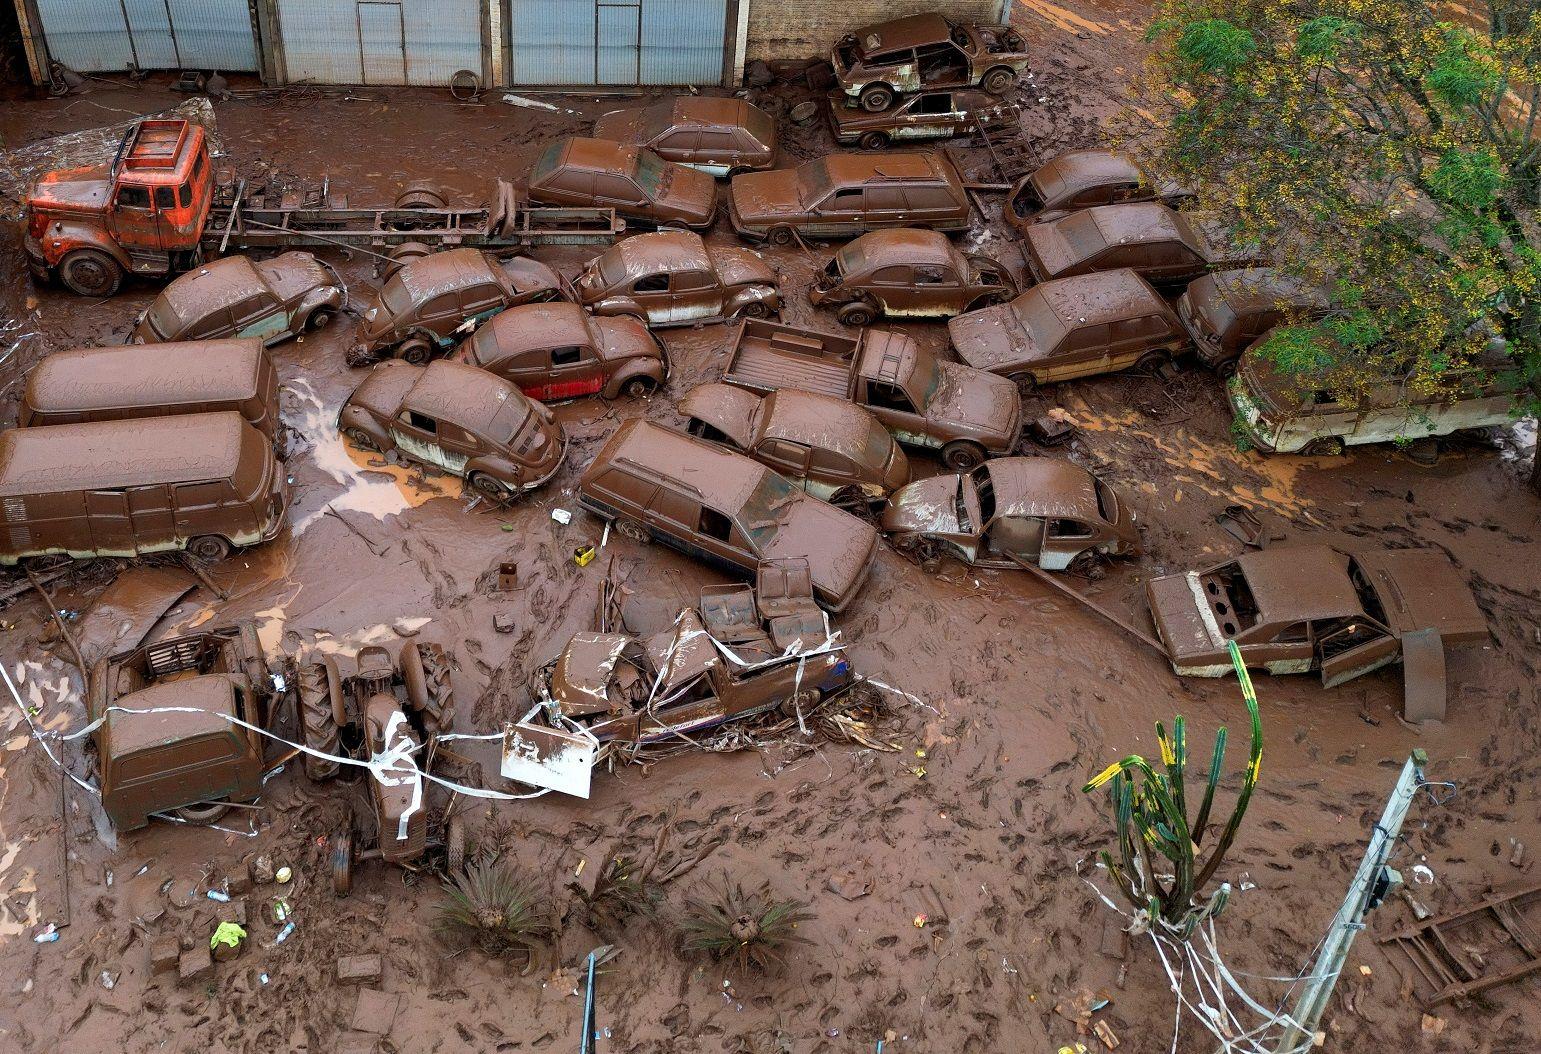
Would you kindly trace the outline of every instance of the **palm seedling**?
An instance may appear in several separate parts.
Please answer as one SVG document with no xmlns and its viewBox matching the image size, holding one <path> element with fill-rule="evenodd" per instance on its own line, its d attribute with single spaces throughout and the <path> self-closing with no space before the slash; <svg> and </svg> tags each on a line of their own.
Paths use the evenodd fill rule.
<svg viewBox="0 0 1541 1054">
<path fill-rule="evenodd" d="M 746 892 L 742 885 L 725 877 L 706 895 L 689 901 L 682 925 L 684 951 L 705 952 L 718 960 L 731 958 L 741 970 L 752 965 L 764 971 L 784 962 L 784 952 L 788 945 L 812 943 L 795 931 L 798 924 L 814 918 L 803 901 L 776 899 L 767 881 L 755 890 Z"/>
<path fill-rule="evenodd" d="M 1186 939 L 1198 924 L 1222 910 L 1230 890 L 1227 884 L 1201 904 L 1199 899 L 1233 841 L 1259 776 L 1262 748 L 1261 722 L 1255 691 L 1234 641 L 1227 643 L 1251 720 L 1251 751 L 1243 781 L 1230 817 L 1204 860 L 1198 859 L 1208 831 L 1227 741 L 1226 727 L 1218 729 L 1202 799 L 1191 821 L 1185 781 L 1188 758 L 1184 717 L 1176 716 L 1170 738 L 1161 722 L 1156 727 L 1164 771 L 1159 771 L 1138 754 L 1115 761 L 1082 788 L 1085 793 L 1106 786 L 1118 841 L 1118 860 L 1107 850 L 1098 854 L 1122 896 L 1134 906 L 1138 921 L 1159 926 L 1180 939 Z"/>
<path fill-rule="evenodd" d="M 539 906 L 541 896 L 533 884 L 498 858 L 477 859 L 444 880 L 445 895 L 439 906 L 435 926 L 444 938 L 476 947 L 489 955 L 508 956 L 522 954 L 529 958 L 536 946 L 550 939 L 554 930 L 546 913 Z"/>
</svg>

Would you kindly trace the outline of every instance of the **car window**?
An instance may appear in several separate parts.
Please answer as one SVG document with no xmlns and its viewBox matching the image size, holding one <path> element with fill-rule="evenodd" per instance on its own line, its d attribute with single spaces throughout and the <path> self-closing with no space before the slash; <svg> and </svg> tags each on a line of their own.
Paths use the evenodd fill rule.
<svg viewBox="0 0 1541 1054">
<path fill-rule="evenodd" d="M 910 208 L 920 210 L 945 210 L 955 206 L 954 200 L 944 187 L 933 185 L 912 185 L 905 188 L 905 196 Z"/>
<path fill-rule="evenodd" d="M 716 282 L 713 275 L 704 271 L 683 271 L 672 274 L 672 289 L 676 292 L 694 291 L 715 288 Z"/>
<path fill-rule="evenodd" d="M 820 205 L 826 211 L 848 211 L 860 209 L 862 202 L 862 188 L 846 188 L 837 190 L 832 194 Z"/>
<path fill-rule="evenodd" d="M 889 66 L 901 64 L 913 60 L 914 55 L 913 51 L 906 49 L 870 55 L 865 58 L 864 65 L 873 66 Z"/>
<path fill-rule="evenodd" d="M 653 145 L 656 150 L 689 151 L 697 149 L 700 139 L 700 133 L 691 129 L 675 129 L 658 138 Z"/>
<path fill-rule="evenodd" d="M 666 272 L 661 274 L 647 275 L 637 279 L 633 285 L 633 291 L 639 293 L 667 292 L 669 288 L 669 276 Z"/>
<path fill-rule="evenodd" d="M 216 336 L 228 332 L 231 322 L 230 312 L 224 309 L 213 312 L 198 320 L 186 328 L 181 335 L 193 339 Z"/>
<path fill-rule="evenodd" d="M 437 434 L 437 422 L 429 416 L 410 410 L 404 410 L 399 416 L 400 421 L 414 428 L 433 434 Z"/>
<path fill-rule="evenodd" d="M 259 292 L 245 298 L 231 308 L 232 317 L 238 322 L 245 321 L 270 310 L 275 306 L 276 302 L 272 296 L 265 292 Z"/>
<path fill-rule="evenodd" d="M 1303 643 L 1309 640 L 1308 624 L 1304 622 L 1298 622 L 1286 626 L 1277 633 L 1273 639 L 1274 643 Z"/>
<path fill-rule="evenodd" d="M 814 448 L 812 452 L 812 467 L 814 471 L 844 477 L 850 477 L 856 475 L 856 465 L 847 458 L 835 452 L 824 449 Z"/>
<path fill-rule="evenodd" d="M 439 295 L 426 302 L 418 312 L 421 317 L 437 317 L 459 312 L 459 293 L 452 292 Z"/>
<path fill-rule="evenodd" d="M 577 346 L 553 348 L 551 354 L 551 362 L 553 366 L 562 366 L 576 364 L 584 359 L 584 348 Z"/>
<path fill-rule="evenodd" d="M 164 211 L 176 208 L 175 188 L 168 186 L 155 187 L 155 202 L 157 209 Z"/>
<path fill-rule="evenodd" d="M 178 202 L 181 207 L 187 207 L 191 205 L 192 201 L 192 189 L 190 183 L 183 183 L 178 190 Z"/>
<path fill-rule="evenodd" d="M 929 115 L 947 114 L 953 110 L 951 93 L 936 93 L 920 97 L 911 108 L 911 113 Z"/>
<path fill-rule="evenodd" d="M 119 207 L 127 208 L 148 209 L 150 205 L 150 190 L 145 187 L 126 184 L 120 187 L 117 197 L 117 203 Z"/>
<path fill-rule="evenodd" d="M 176 489 L 176 506 L 180 510 L 215 507 L 222 503 L 226 495 L 226 483 L 222 482 L 179 485 Z"/>
<path fill-rule="evenodd" d="M 868 403 L 875 407 L 913 414 L 917 412 L 908 395 L 898 386 L 875 380 L 868 380 Z"/>
<path fill-rule="evenodd" d="M 614 174 L 601 173 L 596 176 L 595 191 L 597 195 L 630 204 L 642 203 L 645 199 L 640 189 L 628 179 Z"/>
<path fill-rule="evenodd" d="M 759 451 L 763 457 L 769 458 L 784 466 L 794 467 L 800 471 L 806 471 L 809 461 L 809 449 L 804 445 L 784 440 L 770 439 L 760 444 Z"/>
<path fill-rule="evenodd" d="M 673 522 L 686 529 L 698 522 L 700 514 L 698 503 L 691 498 L 660 487 L 650 506 L 651 511 L 657 516 Z"/>
<path fill-rule="evenodd" d="M 731 518 L 709 507 L 701 506 L 697 528 L 700 533 L 706 536 L 725 543 L 731 542 L 733 524 Z"/>
<path fill-rule="evenodd" d="M 872 281 L 878 284 L 893 285 L 909 285 L 912 280 L 912 270 L 907 266 L 897 265 L 878 269 L 872 274 Z"/>
<path fill-rule="evenodd" d="M 717 152 L 725 152 L 738 150 L 743 148 L 739 140 L 743 132 L 738 130 L 728 129 L 726 130 L 704 131 L 700 134 L 699 149 Z"/>
<path fill-rule="evenodd" d="M 1111 340 L 1115 343 L 1123 343 L 1142 340 L 1150 329 L 1148 319 L 1143 318 L 1116 321 L 1111 324 Z"/>
<path fill-rule="evenodd" d="M 951 268 L 927 265 L 915 268 L 915 280 L 918 285 L 957 285 L 956 275 Z"/>
<path fill-rule="evenodd" d="M 548 180 L 544 185 L 549 189 L 567 193 L 586 196 L 594 193 L 594 173 L 582 170 L 564 169 Z"/>
<path fill-rule="evenodd" d="M 1065 345 L 1067 350 L 1098 350 L 1107 346 L 1109 339 L 1109 326 L 1105 323 L 1084 326 L 1075 331 Z"/>
<path fill-rule="evenodd" d="M 867 188 L 866 197 L 867 207 L 876 210 L 902 211 L 907 208 L 906 195 L 902 188 L 895 186 L 874 186 Z"/>
<path fill-rule="evenodd" d="M 460 302 L 464 309 L 475 311 L 483 309 L 502 302 L 504 295 L 502 288 L 493 283 L 483 283 L 466 288 L 461 291 Z"/>
<path fill-rule="evenodd" d="M 1093 532 L 1090 526 L 1077 520 L 1062 518 L 1056 518 L 1049 521 L 1048 532 L 1050 538 L 1061 539 L 1072 539 L 1089 538 L 1093 536 Z"/>
</svg>

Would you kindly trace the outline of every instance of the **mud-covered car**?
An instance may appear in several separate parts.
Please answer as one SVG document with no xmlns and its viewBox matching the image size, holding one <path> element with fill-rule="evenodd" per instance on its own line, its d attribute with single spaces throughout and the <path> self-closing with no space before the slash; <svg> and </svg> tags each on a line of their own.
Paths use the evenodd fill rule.
<svg viewBox="0 0 1541 1054">
<path fill-rule="evenodd" d="M 977 567 L 1014 568 L 1025 562 L 1050 571 L 1091 564 L 1102 556 L 1134 556 L 1142 550 L 1132 511 L 1110 486 L 1082 468 L 1065 461 L 1034 457 L 996 458 L 964 474 L 938 476 L 914 482 L 892 495 L 880 526 L 896 547 L 925 559 L 945 553 Z"/>
<path fill-rule="evenodd" d="M 745 247 L 709 245 L 696 233 L 685 231 L 668 231 L 630 236 L 616 243 L 588 265 L 574 284 L 579 301 L 597 316 L 629 315 L 656 327 L 718 321 L 734 317 L 764 318 L 780 310 L 779 276 L 759 254 Z"/>
<path fill-rule="evenodd" d="M 104 810 L 118 831 L 129 831 L 145 826 L 151 815 L 164 813 L 193 824 L 214 823 L 236 803 L 253 802 L 262 794 L 267 737 L 230 719 L 267 730 L 275 717 L 279 693 L 252 624 L 240 624 L 148 643 L 97 661 L 88 679 L 88 720 L 102 722 L 92 734 Z"/>
<path fill-rule="evenodd" d="M 594 138 L 650 149 L 664 160 L 720 177 L 742 170 L 773 168 L 778 155 L 777 137 L 774 120 L 766 112 L 742 99 L 687 95 L 666 98 L 647 106 L 614 110 L 599 116 L 593 131 Z"/>
<path fill-rule="evenodd" d="M 1176 314 L 1191 338 L 1200 361 L 1227 377 L 1232 374 L 1243 351 L 1276 325 L 1284 321 L 1320 317 L 1327 309 L 1327 292 L 1301 278 L 1273 268 L 1243 268 L 1204 275 L 1191 282 L 1175 303 Z"/>
<path fill-rule="evenodd" d="M 808 561 L 815 596 L 830 610 L 838 612 L 854 599 L 869 575 L 878 544 L 877 531 L 865 522 L 809 495 L 788 480 L 755 461 L 709 442 L 636 418 L 623 424 L 603 446 L 579 482 L 579 501 L 589 512 L 612 521 L 618 534 L 643 544 L 655 538 L 707 562 L 752 574 L 761 561 L 800 557 Z"/>
<path fill-rule="evenodd" d="M 127 342 L 141 344 L 237 337 L 257 337 L 270 346 L 305 331 L 323 329 L 343 306 L 343 283 L 332 270 L 308 252 L 292 251 L 262 262 L 238 255 L 211 261 L 174 279 L 158 294 L 138 320 Z"/>
<path fill-rule="evenodd" d="M 1203 570 L 1157 577 L 1146 584 L 1147 599 L 1158 635 L 1176 674 L 1219 678 L 1233 671 L 1226 643 L 1235 640 L 1245 665 L 1275 674 L 1318 672 L 1328 688 L 1401 659 L 1403 636 L 1418 630 L 1435 630 L 1445 644 L 1484 641 L 1488 636 L 1487 624 L 1466 581 L 1444 553 L 1433 549 L 1388 549 L 1350 554 L 1327 545 L 1295 545 L 1256 550 Z"/>
<path fill-rule="evenodd" d="M 546 403 L 595 394 L 610 398 L 645 395 L 663 385 L 668 373 L 667 356 L 661 343 L 643 323 L 632 317 L 593 318 L 579 305 L 563 302 L 514 306 L 494 316 L 456 350 L 453 360 L 483 369 L 516 384 L 525 395 Z"/>
<path fill-rule="evenodd" d="M 863 327 L 883 315 L 893 317 L 948 318 L 962 312 L 1012 299 L 1017 284 L 1004 266 L 989 257 L 962 253 L 942 233 L 923 229 L 903 228 L 868 233 L 843 246 L 817 275 L 808 296 L 813 306 L 839 305 L 836 314 L 843 324 Z"/>
<path fill-rule="evenodd" d="M 426 364 L 435 355 L 447 352 L 485 319 L 510 306 L 561 299 L 566 295 L 564 279 L 548 265 L 521 256 L 501 260 L 476 248 L 457 248 L 410 260 L 385 281 L 373 303 L 365 311 L 357 342 L 348 355 L 350 365 L 361 365 L 385 357 L 396 357 L 414 365 Z"/>
<path fill-rule="evenodd" d="M 981 122 L 992 125 L 1015 121 L 1021 110 L 1017 105 L 981 91 L 949 89 L 923 92 L 900 100 L 887 109 L 875 113 L 844 106 L 844 94 L 836 91 L 829 96 L 829 116 L 836 141 L 842 145 L 854 145 L 867 150 L 883 149 L 893 142 L 966 137 L 973 133 Z"/>
<path fill-rule="evenodd" d="M 811 160 L 796 168 L 740 174 L 731 181 L 727 209 L 733 227 L 741 236 L 789 245 L 797 235 L 806 238 L 849 237 L 888 227 L 923 227 L 948 232 L 968 229 L 971 206 L 961 178 L 951 161 L 936 151 L 914 151 L 877 154 L 835 153 Z"/>
<path fill-rule="evenodd" d="M 888 109 L 896 95 L 930 88 L 978 86 L 997 96 L 1014 88 L 1020 72 L 1027 70 L 1029 57 L 1024 39 L 1012 26 L 956 23 L 935 12 L 913 15 L 863 27 L 839 40 L 832 51 L 832 63 L 839 87 L 851 103 L 873 112 Z"/>
<path fill-rule="evenodd" d="M 711 226 L 716 216 L 717 188 L 712 175 L 668 161 L 648 149 L 595 138 L 569 137 L 557 140 L 542 153 L 530 170 L 525 184 L 530 200 L 547 205 L 610 208 L 628 220 L 650 225 L 676 225 L 704 229 Z"/>
<path fill-rule="evenodd" d="M 1136 272 L 1126 269 L 1058 279 L 1034 286 L 1010 302 L 989 307 L 957 317 L 948 323 L 949 335 L 960 359 L 970 366 L 1012 378 L 1022 388 L 1122 370 L 1134 366 L 1146 371 L 1158 367 L 1188 346 L 1188 335 L 1167 302 Z"/>
<path fill-rule="evenodd" d="M 559 468 L 566 449 L 566 435 L 550 409 L 525 397 L 513 383 L 473 366 L 442 360 L 421 367 L 398 361 L 379 363 L 346 401 L 337 419 L 340 432 L 361 447 L 398 455 L 465 479 L 473 489 L 501 501 L 545 483 Z"/>
<path fill-rule="evenodd" d="M 1009 191 L 1004 213 L 1009 222 L 1024 229 L 1031 224 L 1059 219 L 1071 213 L 1093 207 L 1123 203 L 1156 202 L 1175 207 L 1192 199 L 1192 193 L 1168 181 L 1153 180 L 1131 157 L 1117 151 L 1094 148 L 1061 152 L 1038 169 L 1022 177 Z"/>
<path fill-rule="evenodd" d="M 1023 252 L 1033 277 L 1039 282 L 1129 267 L 1157 287 L 1181 286 L 1207 272 L 1245 264 L 1239 256 L 1232 258 L 1211 243 L 1190 221 L 1189 217 L 1157 202 L 1101 206 L 1079 211 L 1054 221 L 1032 224 L 1024 230 Z"/>
<path fill-rule="evenodd" d="M 869 412 L 847 400 L 788 388 L 762 396 L 731 385 L 716 383 L 695 387 L 677 406 L 690 434 L 727 446 L 759 461 L 815 496 L 856 513 L 883 499 L 910 480 L 908 460 L 885 426 Z"/>
</svg>

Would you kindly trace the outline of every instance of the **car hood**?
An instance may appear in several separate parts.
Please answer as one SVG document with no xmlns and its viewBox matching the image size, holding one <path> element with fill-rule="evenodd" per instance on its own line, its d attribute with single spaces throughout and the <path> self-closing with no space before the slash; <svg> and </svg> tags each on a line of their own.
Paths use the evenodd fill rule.
<svg viewBox="0 0 1541 1054">
<path fill-rule="evenodd" d="M 1031 225 L 1025 232 L 1027 254 L 1031 270 L 1040 281 L 1046 281 L 1073 273 L 1071 269 L 1083 262 L 1069 242 L 1053 223 Z"/>
<path fill-rule="evenodd" d="M 799 216 L 804 212 L 800 198 L 797 171 L 788 169 L 742 174 L 733 179 L 730 190 L 732 204 L 741 221 L 751 223 L 763 220 Z"/>
<path fill-rule="evenodd" d="M 960 527 L 956 510 L 959 476 L 947 474 L 913 482 L 903 487 L 892 495 L 882 517 L 881 524 L 883 532 L 957 534 Z"/>
<path fill-rule="evenodd" d="M 588 323 L 598 332 L 597 349 L 602 359 L 613 361 L 641 357 L 662 358 L 659 346 L 646 326 L 635 318 L 625 317 L 594 317 Z"/>
<path fill-rule="evenodd" d="M 776 274 L 760 255 L 751 249 L 735 246 L 716 246 L 708 245 L 707 252 L 725 286 L 742 285 L 754 283 L 775 284 Z"/>
<path fill-rule="evenodd" d="M 1444 553 L 1431 549 L 1378 550 L 1354 555 L 1383 606 L 1390 628 L 1399 636 L 1418 629 L 1434 628 L 1446 643 L 1485 641 L 1489 635 L 1487 622 L 1465 578 Z"/>
<path fill-rule="evenodd" d="M 44 208 L 100 209 L 105 206 L 112 185 L 105 166 L 87 166 L 49 173 L 33 185 L 28 195 L 28 203 Z"/>
<path fill-rule="evenodd" d="M 1217 627 L 1211 628 L 1204 617 L 1208 607 L 1201 608 L 1196 593 L 1198 572 L 1190 572 L 1162 576 L 1151 580 L 1147 586 L 1147 601 L 1158 633 L 1172 660 L 1180 665 L 1186 659 L 1211 655 L 1224 648 L 1224 641 Z"/>
<path fill-rule="evenodd" d="M 814 589 L 833 603 L 843 603 L 875 555 L 878 537 L 874 527 L 813 497 L 802 496 L 796 499 L 781 520 L 775 536 L 761 553 L 762 559 L 807 558 Z"/>
<path fill-rule="evenodd" d="M 623 144 L 644 145 L 650 129 L 645 126 L 650 113 L 646 108 L 616 109 L 601 115 L 595 122 L 592 138 L 614 141 Z"/>
<path fill-rule="evenodd" d="M 331 277 L 324 267 L 308 252 L 287 252 L 271 260 L 259 262 L 255 265 L 265 281 L 283 303 L 291 303 L 311 290 L 330 283 Z"/>
<path fill-rule="evenodd" d="M 704 223 L 711 219 L 716 209 L 716 182 L 713 177 L 700 171 L 682 166 L 676 166 L 670 173 L 670 178 L 652 211 L 665 219 L 678 218 L 688 223 Z"/>
<path fill-rule="evenodd" d="M 510 258 L 499 263 L 499 267 L 508 280 L 510 285 L 521 298 L 533 296 L 545 291 L 556 291 L 565 299 L 570 299 L 566 294 L 562 277 L 551 267 L 539 261 L 523 256 Z"/>
<path fill-rule="evenodd" d="M 958 316 L 948 323 L 949 336 L 958 355 L 966 364 L 976 369 L 1004 371 L 1013 365 L 1039 357 L 1040 352 L 1018 319 L 1011 304 L 998 304 Z"/>
<path fill-rule="evenodd" d="M 1021 400 L 1016 384 L 1009 379 L 954 363 L 944 362 L 938 364 L 943 374 L 943 384 L 926 408 L 926 416 L 929 421 L 980 431 L 981 437 L 994 437 L 997 442 L 986 445 L 1009 448 L 1014 445 L 1021 418 Z"/>
</svg>

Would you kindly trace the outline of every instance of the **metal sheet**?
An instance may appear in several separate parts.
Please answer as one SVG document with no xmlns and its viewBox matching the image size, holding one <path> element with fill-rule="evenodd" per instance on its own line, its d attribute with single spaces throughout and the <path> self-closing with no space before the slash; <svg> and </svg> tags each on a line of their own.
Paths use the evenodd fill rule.
<svg viewBox="0 0 1541 1054">
<path fill-rule="evenodd" d="M 603 84 L 639 84 L 640 59 L 639 54 L 642 7 L 640 3 L 614 3 L 601 1 L 597 6 L 596 49 L 596 82 Z"/>
<path fill-rule="evenodd" d="M 256 42 L 250 10 L 245 0 L 163 0 L 170 15 L 181 67 L 223 71 L 257 71 L 259 67 Z"/>
<path fill-rule="evenodd" d="M 184 64 L 178 58 L 169 10 L 163 0 L 122 0 L 122 8 L 127 14 L 136 60 L 139 66 L 145 69 L 182 68 Z"/>
<path fill-rule="evenodd" d="M 1445 654 L 1442 639 L 1437 629 L 1425 628 L 1403 634 L 1402 641 L 1404 672 L 1404 719 L 1413 723 L 1445 720 L 1447 701 L 1447 680 Z"/>
<path fill-rule="evenodd" d="M 358 43 L 358 23 L 357 4 L 352 0 L 278 0 L 278 31 L 282 41 L 287 77 L 290 83 L 306 80 L 329 84 L 360 84 L 363 78 Z"/>
<path fill-rule="evenodd" d="M 644 84 L 719 84 L 723 77 L 726 0 L 642 0 L 640 82 Z"/>
<path fill-rule="evenodd" d="M 402 10 L 400 3 L 380 2 L 369 2 L 358 3 L 358 36 L 363 83 L 370 85 L 400 85 L 406 81 L 406 68 Z"/>
<path fill-rule="evenodd" d="M 407 56 L 407 82 L 414 85 L 443 87 L 449 84 L 454 73 L 465 68 L 483 76 L 482 6 L 479 0 L 402 0 Z"/>
<path fill-rule="evenodd" d="M 188 68 L 254 72 L 258 67 L 256 43 L 249 8 L 244 0 L 39 0 L 38 7 L 42 30 L 53 58 L 80 72 L 119 72 L 135 66 L 142 69 Z"/>
<path fill-rule="evenodd" d="M 596 11 L 594 0 L 512 0 L 512 10 L 508 27 L 512 52 L 511 81 L 516 84 L 594 84 L 594 50 Z"/>
<path fill-rule="evenodd" d="M 511 82 L 515 84 L 547 85 L 719 84 L 722 78 L 727 0 L 513 0 L 508 29 L 512 57 Z"/>
</svg>

